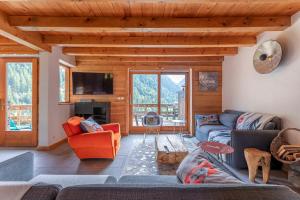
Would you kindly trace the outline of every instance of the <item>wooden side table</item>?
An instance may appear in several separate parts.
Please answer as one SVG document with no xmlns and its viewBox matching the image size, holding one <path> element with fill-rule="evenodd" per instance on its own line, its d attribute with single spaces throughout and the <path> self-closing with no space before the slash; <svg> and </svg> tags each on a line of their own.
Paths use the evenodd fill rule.
<svg viewBox="0 0 300 200">
<path fill-rule="evenodd" d="M 261 166 L 262 166 L 263 178 L 263 182 L 266 183 L 267 183 L 269 179 L 270 169 L 271 154 L 268 152 L 259 150 L 255 148 L 245 148 L 244 151 L 245 158 L 248 166 L 249 174 L 249 180 L 254 183 L 257 172 L 258 167 Z"/>
</svg>

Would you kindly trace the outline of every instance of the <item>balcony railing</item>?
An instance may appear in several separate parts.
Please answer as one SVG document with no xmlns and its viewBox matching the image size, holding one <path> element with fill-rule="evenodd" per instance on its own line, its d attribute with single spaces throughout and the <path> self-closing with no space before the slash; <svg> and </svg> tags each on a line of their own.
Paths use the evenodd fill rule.
<svg viewBox="0 0 300 200">
<path fill-rule="evenodd" d="M 177 103 L 173 104 L 160 104 L 160 114 L 163 118 L 163 126 L 174 126 L 179 125 L 171 121 L 179 119 L 183 119 L 185 118 L 185 114 L 180 112 L 180 111 L 179 107 Z M 151 111 L 156 112 L 158 112 L 158 104 L 133 104 L 133 126 L 142 126 L 142 117 Z"/>
<path fill-rule="evenodd" d="M 22 130 L 26 129 L 27 130 L 32 128 L 32 105 L 9 105 L 8 107 L 7 105 L 8 129 L 11 130 Z"/>
</svg>

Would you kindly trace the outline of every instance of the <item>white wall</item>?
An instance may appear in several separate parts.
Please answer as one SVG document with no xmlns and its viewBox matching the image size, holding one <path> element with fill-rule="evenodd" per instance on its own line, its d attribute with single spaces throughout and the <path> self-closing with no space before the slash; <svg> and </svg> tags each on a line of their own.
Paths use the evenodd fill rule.
<svg viewBox="0 0 300 200">
<path fill-rule="evenodd" d="M 292 17 L 292 26 L 281 32 L 267 32 L 261 35 L 258 39 L 258 44 L 260 44 L 264 41 L 272 39 L 278 40 L 283 46 L 284 57 L 278 69 L 269 74 L 263 75 L 256 72 L 252 63 L 253 55 L 257 46 L 249 48 L 240 48 L 237 56 L 225 58 L 223 65 L 223 109 L 234 109 L 246 111 L 250 111 L 268 113 L 273 113 L 283 118 L 283 123 L 284 127 L 295 127 L 300 128 L 300 44 L 300 12 Z"/>
<path fill-rule="evenodd" d="M 48 146 L 57 142 L 65 138 L 65 134 L 62 128 L 62 123 L 71 116 L 72 112 L 72 105 L 59 105 L 59 60 L 61 59 L 75 66 L 75 58 L 71 56 L 67 56 L 63 55 L 60 47 L 53 47 L 51 53 L 44 52 L 40 53 L 39 64 L 39 146 Z"/>
</svg>

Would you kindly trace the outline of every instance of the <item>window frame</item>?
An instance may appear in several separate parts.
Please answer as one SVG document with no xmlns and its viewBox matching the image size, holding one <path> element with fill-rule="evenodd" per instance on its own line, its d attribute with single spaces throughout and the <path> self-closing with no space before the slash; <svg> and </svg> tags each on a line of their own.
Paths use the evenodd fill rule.
<svg viewBox="0 0 300 200">
<path fill-rule="evenodd" d="M 61 63 L 59 63 L 59 91 L 58 98 L 59 96 L 58 100 L 59 104 L 66 104 L 70 103 L 70 67 L 67 66 Z M 60 98 L 60 84 L 61 86 L 60 81 L 61 81 L 60 78 L 60 68 L 64 68 L 65 70 L 65 101 L 61 101 Z"/>
</svg>

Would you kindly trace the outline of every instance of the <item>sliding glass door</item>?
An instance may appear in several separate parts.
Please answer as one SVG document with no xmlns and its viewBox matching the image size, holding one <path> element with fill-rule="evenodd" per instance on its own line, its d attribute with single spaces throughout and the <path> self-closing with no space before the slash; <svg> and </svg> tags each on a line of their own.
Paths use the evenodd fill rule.
<svg viewBox="0 0 300 200">
<path fill-rule="evenodd" d="M 35 146 L 37 143 L 37 59 L 13 59 L 0 59 L 0 72 L 1 76 L 0 93 L 0 146 Z"/>
<path fill-rule="evenodd" d="M 186 124 L 186 74 L 161 74 L 160 89 L 161 87 L 160 104 L 160 113 L 163 118 L 164 124 L 163 122 L 163 126 L 167 126 L 171 127 L 178 126 L 185 126 Z"/>
<path fill-rule="evenodd" d="M 183 130 L 187 130 L 188 119 L 187 118 L 187 89 L 186 85 L 187 81 L 187 73 L 176 73 L 148 72 L 150 73 L 142 72 L 134 72 L 130 74 L 131 85 L 130 100 L 130 128 L 132 132 L 143 132 L 145 129 L 142 124 L 142 117 L 151 111 L 157 113 L 163 117 L 163 123 L 160 131 L 173 131 L 177 129 Z"/>
</svg>

